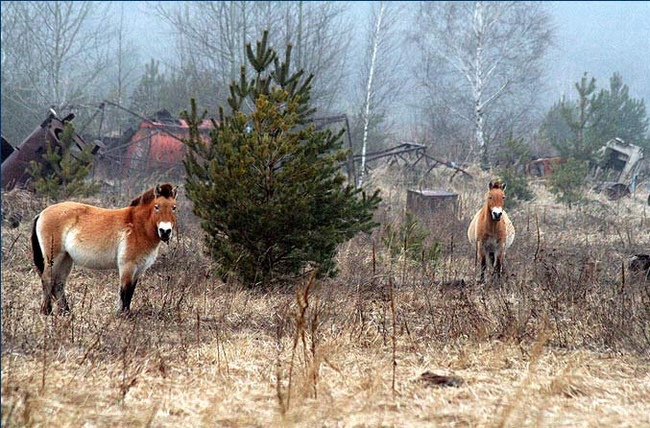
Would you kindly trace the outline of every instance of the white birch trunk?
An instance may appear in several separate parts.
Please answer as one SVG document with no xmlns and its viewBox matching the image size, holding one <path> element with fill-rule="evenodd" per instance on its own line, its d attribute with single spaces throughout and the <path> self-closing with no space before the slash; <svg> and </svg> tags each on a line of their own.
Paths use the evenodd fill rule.
<svg viewBox="0 0 650 428">
<path fill-rule="evenodd" d="M 483 157 L 485 156 L 486 152 L 484 133 L 483 100 L 484 85 L 483 78 L 484 66 L 483 61 L 484 37 L 485 33 L 484 24 L 484 12 L 482 2 L 479 1 L 475 3 L 474 18 L 474 28 L 476 40 L 476 49 L 474 69 L 474 79 L 473 86 L 474 106 L 475 132 L 477 145 Z"/>
<path fill-rule="evenodd" d="M 372 38 L 372 49 L 371 58 L 366 89 L 366 96 L 363 117 L 363 134 L 360 171 L 358 183 L 358 188 L 362 187 L 364 178 L 368 137 L 368 131 L 370 119 L 373 90 L 373 80 L 375 72 L 375 68 L 377 57 L 378 47 L 380 43 L 382 20 L 385 8 L 384 2 L 380 2 L 380 7 L 374 32 Z"/>
</svg>

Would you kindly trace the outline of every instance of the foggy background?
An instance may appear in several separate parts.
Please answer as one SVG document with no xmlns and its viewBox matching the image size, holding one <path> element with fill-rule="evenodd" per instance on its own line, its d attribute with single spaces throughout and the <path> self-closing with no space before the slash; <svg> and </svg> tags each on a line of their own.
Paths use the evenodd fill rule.
<svg viewBox="0 0 650 428">
<path fill-rule="evenodd" d="M 549 105 L 564 94 L 571 94 L 574 85 L 585 71 L 600 81 L 606 81 L 616 70 L 623 75 L 633 97 L 650 101 L 650 2 L 618 1 L 552 1 L 546 3 L 552 16 L 556 39 L 548 54 L 548 77 L 549 88 L 545 98 Z M 143 60 L 151 57 L 160 59 L 164 63 L 173 62 L 173 56 L 168 48 L 173 45 L 173 30 L 157 17 L 150 2 L 138 1 L 134 2 L 111 2 L 122 6 L 132 27 L 134 41 Z M 371 2 L 349 2 L 349 13 L 353 17 L 354 33 L 358 36 L 365 24 L 363 16 L 369 14 Z M 410 9 L 414 9 L 414 2 L 397 2 Z"/>
<path fill-rule="evenodd" d="M 571 92 L 573 85 L 584 71 L 587 71 L 599 81 L 605 81 L 616 71 L 621 73 L 629 87 L 632 96 L 650 101 L 650 2 L 605 2 L 550 2 L 550 8 L 556 27 L 556 46 L 551 49 L 549 57 L 549 81 L 551 85 L 549 97 L 553 100 L 565 93 Z"/>
<path fill-rule="evenodd" d="M 533 21 L 542 23 L 538 29 L 540 40 L 549 37 L 540 47 L 541 57 L 530 59 L 509 91 L 481 110 L 472 112 L 473 106 L 486 99 L 522 60 L 510 58 L 496 79 L 470 94 L 465 77 L 451 76 L 454 68 L 445 69 L 441 60 L 430 53 L 445 32 L 428 34 L 431 25 L 425 19 L 437 19 L 444 7 L 436 2 L 386 2 L 372 89 L 368 85 L 369 72 L 372 68 L 372 30 L 379 11 L 380 2 L 285 2 L 280 5 L 288 10 L 274 19 L 275 25 L 285 25 L 287 33 L 271 32 L 273 46 L 282 56 L 286 45 L 278 40 L 296 42 L 289 28 L 299 10 L 304 10 L 306 20 L 327 16 L 323 32 L 306 27 L 316 33 L 305 45 L 305 68 L 316 75 L 313 99 L 320 115 L 346 114 L 350 119 L 355 152 L 379 150 L 399 141 L 415 141 L 427 145 L 433 154 L 458 161 L 476 161 L 486 146 L 498 147 L 509 135 L 524 139 L 538 156 L 549 154 L 549 145 L 540 141 L 538 128 L 553 105 L 563 99 L 577 100 L 575 85 L 585 74 L 596 79 L 596 91 L 609 88 L 610 78 L 618 72 L 632 99 L 648 102 L 650 92 L 650 2 L 561 2 L 521 3 L 519 9 L 529 8 Z M 174 116 L 189 107 L 190 97 L 199 96 L 199 105 L 214 114 L 218 105 L 224 105 L 231 76 L 219 68 L 216 41 L 222 32 L 199 11 L 218 8 L 253 8 L 249 2 L 92 2 L 93 12 L 86 17 L 75 41 L 87 41 L 86 51 L 54 71 L 54 55 L 46 65 L 38 65 L 38 52 L 53 50 L 30 42 L 31 32 L 49 24 L 50 17 L 24 18 L 12 6 L 20 2 L 3 2 L 2 63 L 2 135 L 16 146 L 44 117 L 51 106 L 63 115 L 72 110 L 88 135 L 100 139 L 109 134 L 117 138 L 137 123 L 136 118 L 122 110 L 103 110 L 101 128 L 96 125 L 97 107 L 106 99 L 147 117 L 163 107 Z M 258 3 L 255 19 L 263 23 L 265 6 L 270 10 L 281 3 Z M 181 34 L 188 26 L 179 21 L 184 13 L 197 32 Z M 254 44 L 262 35 L 251 27 L 247 41 Z M 169 86 L 166 93 L 155 87 L 157 78 Z M 234 77 L 240 67 L 232 62 L 229 74 Z M 635 143 L 646 144 L 648 135 L 641 135 Z M 33 2 L 38 3 L 68 5 L 75 2 Z M 19 44 L 34 53 L 22 55 Z M 51 42 L 52 36 L 44 33 L 39 36 Z M 104 55 L 91 56 L 91 48 Z M 82 70 L 97 65 L 97 70 Z M 198 52 L 197 47 L 211 46 Z"/>
</svg>

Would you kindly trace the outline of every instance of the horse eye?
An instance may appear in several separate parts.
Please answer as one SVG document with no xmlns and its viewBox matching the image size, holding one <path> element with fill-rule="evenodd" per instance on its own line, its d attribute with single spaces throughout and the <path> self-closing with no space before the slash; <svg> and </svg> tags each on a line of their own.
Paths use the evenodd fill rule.
<svg viewBox="0 0 650 428">
<path fill-rule="evenodd" d="M 176 207 L 177 208 L 175 204 L 172 208 L 173 211 L 176 211 Z"/>
<path fill-rule="evenodd" d="M 159 211 L 159 205 L 157 204 L 155 205 L 154 206 L 155 210 L 158 211 Z"/>
</svg>

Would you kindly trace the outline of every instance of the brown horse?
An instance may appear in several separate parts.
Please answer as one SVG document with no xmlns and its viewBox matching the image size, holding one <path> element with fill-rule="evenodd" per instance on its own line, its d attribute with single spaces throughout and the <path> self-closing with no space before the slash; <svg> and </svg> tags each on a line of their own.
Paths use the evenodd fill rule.
<svg viewBox="0 0 650 428">
<path fill-rule="evenodd" d="M 59 312 L 66 313 L 70 311 L 65 294 L 65 283 L 74 264 L 92 269 L 118 269 L 120 281 L 118 310 L 129 313 L 131 301 L 137 281 L 156 260 L 160 243 L 169 241 L 176 224 L 176 202 L 177 188 L 167 182 L 148 190 L 133 200 L 128 207 L 117 209 L 106 209 L 70 201 L 56 204 L 48 207 L 34 218 L 32 236 L 32 246 L 34 262 L 41 279 L 43 290 L 42 314 L 52 314 L 52 299 L 56 299 Z"/>
<path fill-rule="evenodd" d="M 488 257 L 497 277 L 502 273 L 506 249 L 510 247 L 514 241 L 515 235 L 515 229 L 507 214 L 504 210 L 506 185 L 497 181 L 490 183 L 485 205 L 475 214 L 468 228 L 467 234 L 470 243 L 474 245 L 476 250 L 476 257 L 481 261 L 481 282 L 485 281 L 485 273 Z"/>
</svg>

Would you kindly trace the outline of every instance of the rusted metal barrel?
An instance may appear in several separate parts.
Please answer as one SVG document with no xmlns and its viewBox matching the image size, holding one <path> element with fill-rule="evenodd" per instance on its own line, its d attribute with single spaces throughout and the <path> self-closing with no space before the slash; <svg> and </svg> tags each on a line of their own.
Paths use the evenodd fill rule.
<svg viewBox="0 0 650 428">
<path fill-rule="evenodd" d="M 458 193 L 436 189 L 432 190 L 408 190 L 407 197 L 407 207 L 411 212 L 419 217 L 423 220 L 429 221 L 437 218 L 438 220 L 445 217 L 455 217 L 458 213 Z"/>
</svg>

